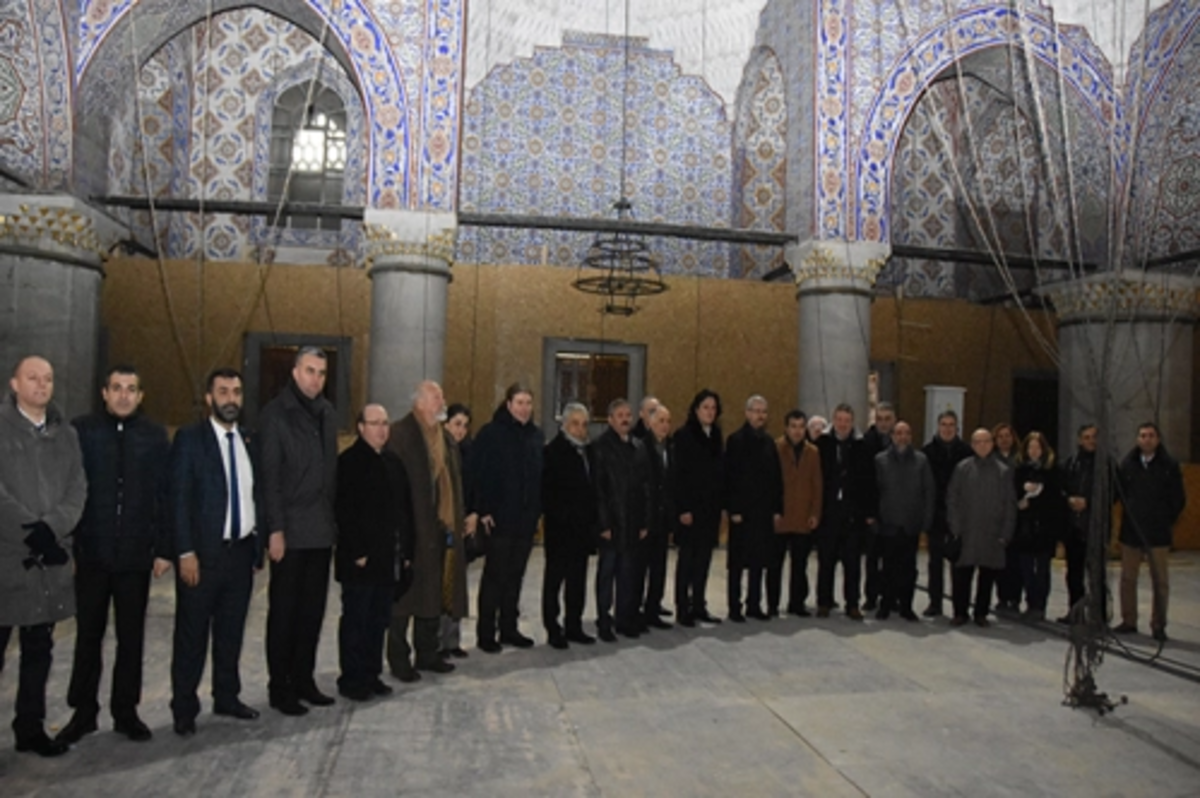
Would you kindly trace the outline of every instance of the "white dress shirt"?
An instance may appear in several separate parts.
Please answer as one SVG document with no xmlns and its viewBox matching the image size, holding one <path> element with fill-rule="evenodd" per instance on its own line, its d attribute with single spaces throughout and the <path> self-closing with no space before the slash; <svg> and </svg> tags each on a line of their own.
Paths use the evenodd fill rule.
<svg viewBox="0 0 1200 798">
<path fill-rule="evenodd" d="M 240 539 L 254 532 L 256 515 L 254 496 L 254 481 L 252 465 L 243 439 L 236 424 L 228 431 L 214 419 L 209 420 L 216 435 L 228 491 L 230 481 L 228 432 L 234 433 L 233 438 L 238 474 L 241 530 L 231 531 L 231 513 L 227 504 L 223 531 L 224 540 L 235 538 Z"/>
</svg>

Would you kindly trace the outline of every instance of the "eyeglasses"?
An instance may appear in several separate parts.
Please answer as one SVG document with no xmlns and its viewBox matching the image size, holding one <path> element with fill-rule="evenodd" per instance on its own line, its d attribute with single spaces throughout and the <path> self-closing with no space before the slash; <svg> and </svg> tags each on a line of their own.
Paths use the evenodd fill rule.
<svg viewBox="0 0 1200 798">
<path fill-rule="evenodd" d="M 361 422 L 364 426 L 374 426 L 383 427 L 389 425 L 389 421 L 385 419 L 383 420 L 369 420 Z"/>
</svg>

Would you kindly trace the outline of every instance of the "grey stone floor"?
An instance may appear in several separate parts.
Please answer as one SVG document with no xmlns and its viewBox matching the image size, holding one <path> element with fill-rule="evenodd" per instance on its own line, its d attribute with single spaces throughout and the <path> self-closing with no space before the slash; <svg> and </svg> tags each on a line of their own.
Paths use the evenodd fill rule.
<svg viewBox="0 0 1200 798">
<path fill-rule="evenodd" d="M 142 715 L 155 731 L 154 741 L 134 745 L 103 727 L 61 759 L 47 761 L 0 747 L 0 795 L 141 796 L 384 796 L 389 795 L 604 796 L 1200 796 L 1200 690 L 1195 683 L 1110 655 L 1097 676 L 1102 689 L 1129 702 L 1104 718 L 1060 706 L 1067 644 L 1055 629 L 1001 621 L 988 630 L 950 628 L 947 622 L 786 619 L 690 630 L 657 631 L 642 639 L 559 652 L 545 646 L 539 615 L 542 556 L 535 549 L 523 597 L 523 629 L 537 639 L 538 647 L 490 656 L 474 650 L 473 622 L 463 625 L 470 656 L 454 674 L 399 687 L 393 697 L 360 706 L 344 701 L 301 718 L 285 718 L 266 708 L 263 648 L 266 579 L 260 576 L 250 614 L 242 670 L 245 701 L 263 710 L 263 718 L 250 724 L 201 714 L 198 735 L 183 741 L 170 732 L 168 673 L 173 592 L 168 579 L 154 585 Z M 1171 642 L 1162 654 L 1171 663 L 1200 672 L 1200 554 L 1172 557 Z M 70 717 L 64 700 L 75 627 L 60 624 L 50 691 L 50 726 L 57 728 Z M 332 692 L 336 675 L 337 587 L 333 586 L 322 642 L 319 682 Z M 723 556 L 717 553 L 710 588 L 713 610 L 725 610 Z M 4 710 L 9 710 L 16 685 L 15 645 L 0 679 Z M 1063 611 L 1061 563 L 1055 570 L 1051 616 Z M 1155 649 L 1145 637 L 1130 641 L 1135 651 L 1149 656 Z M 479 568 L 472 566 L 472 596 Z"/>
</svg>

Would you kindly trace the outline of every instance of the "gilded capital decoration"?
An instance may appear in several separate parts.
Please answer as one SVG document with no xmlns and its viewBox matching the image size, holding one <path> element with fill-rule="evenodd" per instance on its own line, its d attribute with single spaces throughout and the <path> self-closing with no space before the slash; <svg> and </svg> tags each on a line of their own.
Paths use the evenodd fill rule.
<svg viewBox="0 0 1200 798">
<path fill-rule="evenodd" d="M 1038 289 L 1053 302 L 1059 323 L 1085 321 L 1169 320 L 1192 323 L 1197 317 L 1197 282 L 1190 278 L 1176 275 L 1144 274 L 1134 272 L 1091 276 Z"/>
<path fill-rule="evenodd" d="M 411 258 L 434 259 L 448 264 L 452 262 L 455 249 L 455 230 L 451 227 L 429 235 L 423 241 L 406 239 L 397 234 L 395 230 L 387 225 L 374 223 L 363 223 L 365 255 L 365 266 L 369 269 L 377 258 L 398 256 Z"/>
<path fill-rule="evenodd" d="M 40 206 L 21 204 L 16 211 L 0 214 L 0 242 L 35 247 L 44 246 L 47 241 L 103 259 L 106 253 L 101 244 L 91 217 L 68 207 Z"/>
<path fill-rule="evenodd" d="M 815 288 L 834 288 L 841 286 L 858 290 L 870 290 L 886 263 L 886 248 L 878 245 L 849 244 L 845 242 L 831 244 L 815 243 L 799 247 L 793 252 L 792 263 L 795 283 L 798 291 Z"/>
</svg>

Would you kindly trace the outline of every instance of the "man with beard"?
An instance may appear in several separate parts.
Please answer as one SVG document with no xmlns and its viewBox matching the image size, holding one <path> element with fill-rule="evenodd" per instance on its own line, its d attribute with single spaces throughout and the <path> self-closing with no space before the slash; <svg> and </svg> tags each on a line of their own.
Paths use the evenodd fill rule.
<svg viewBox="0 0 1200 798">
<path fill-rule="evenodd" d="M 20 658 L 14 729 L 17 751 L 36 753 L 47 758 L 67 752 L 67 742 L 49 738 L 44 731 L 47 684 L 52 663 L 54 624 L 73 616 L 76 608 L 69 547 L 63 545 L 78 521 L 85 505 L 87 486 L 76 432 L 52 403 L 54 376 L 52 365 L 41 357 L 29 356 L 15 366 L 10 382 L 11 395 L 0 406 L 0 596 L 0 653 L 6 647 L 13 627 L 19 627 Z"/>
<path fill-rule="evenodd" d="M 77 632 L 68 702 L 76 712 L 57 737 L 71 744 L 97 729 L 98 696 L 102 667 L 102 649 L 111 606 L 117 641 L 110 706 L 115 731 L 135 741 L 149 740 L 152 732 L 136 714 L 141 693 L 145 623 L 151 571 L 161 575 L 169 566 L 165 542 L 165 489 L 169 442 L 165 428 L 146 418 L 139 410 L 144 395 L 139 374 L 130 365 L 110 368 L 101 391 L 105 409 L 72 421 L 78 432 L 88 484 L 88 496 L 82 520 L 73 534 L 76 560 Z"/>
<path fill-rule="evenodd" d="M 643 630 L 639 613 L 642 591 L 637 578 L 641 544 L 648 534 L 648 522 L 651 514 L 650 475 L 645 450 L 640 441 L 630 435 L 632 411 L 628 401 L 617 399 L 610 403 L 608 410 L 608 427 L 592 446 L 600 535 L 600 549 L 596 580 L 597 624 L 600 638 L 606 642 L 616 642 L 615 632 L 636 639 Z M 614 586 L 616 603 L 615 624 L 613 620 Z"/>
<path fill-rule="evenodd" d="M 498 653 L 504 644 L 527 649 L 534 641 L 520 632 L 518 626 L 520 595 L 524 576 L 541 512 L 541 485 L 544 436 L 533 420 L 533 393 L 519 384 L 513 384 L 507 389 L 504 403 L 497 409 L 491 422 L 481 429 L 472 450 L 472 478 L 475 487 L 471 495 L 477 506 L 472 508 L 489 539 L 478 599 L 477 645 L 486 653 Z"/>
<path fill-rule="evenodd" d="M 304 715 L 308 710 L 301 701 L 316 706 L 329 706 L 335 699 L 319 690 L 314 678 L 320 633 L 325 613 L 332 549 L 336 537 L 335 504 L 337 457 L 337 422 L 334 407 L 322 396 L 327 374 L 327 359 L 323 350 L 309 345 L 298 350 L 288 385 L 262 411 L 263 485 L 271 572 L 266 642 L 270 705 L 285 715 Z"/>
<path fill-rule="evenodd" d="M 194 735 L 200 706 L 197 691 L 207 658 L 210 629 L 212 641 L 212 689 L 214 714 L 252 721 L 260 713 L 240 701 L 239 662 L 255 569 L 261 567 L 262 545 L 257 530 L 261 528 L 257 457 L 248 435 L 237 425 L 243 403 L 242 378 L 234 369 L 218 369 L 208 376 L 206 394 L 210 418 L 178 430 L 170 454 L 170 505 L 174 549 L 177 553 L 176 611 L 171 672 L 174 731 L 181 736 Z"/>
<path fill-rule="evenodd" d="M 780 596 L 776 595 L 767 597 L 771 614 L 763 613 L 762 590 L 765 571 L 774 559 L 775 548 L 774 529 L 782 514 L 782 476 L 775 444 L 765 431 L 768 411 L 767 401 L 761 396 L 755 395 L 746 400 L 744 425 L 728 437 L 725 457 L 727 496 L 726 504 L 730 522 L 727 559 L 729 620 L 743 623 L 747 617 L 768 621 L 772 614 L 777 614 Z M 747 600 L 744 614 L 741 599 L 741 581 L 743 572 L 748 572 Z"/>
</svg>

